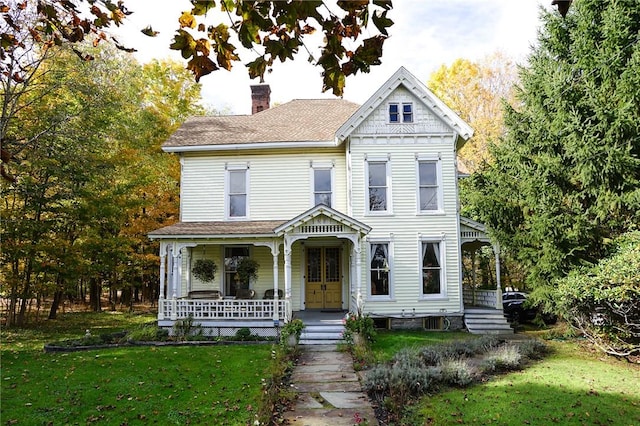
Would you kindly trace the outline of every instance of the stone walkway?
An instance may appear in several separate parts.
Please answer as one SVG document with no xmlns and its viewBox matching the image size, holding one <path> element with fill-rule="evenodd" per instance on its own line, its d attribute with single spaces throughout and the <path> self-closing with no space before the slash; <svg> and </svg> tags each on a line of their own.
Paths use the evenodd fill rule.
<svg viewBox="0 0 640 426">
<path fill-rule="evenodd" d="M 351 356 L 347 353 L 338 351 L 336 345 L 301 346 L 302 354 L 295 367 L 292 377 L 292 384 L 298 393 L 298 398 L 293 409 L 285 414 L 285 418 L 291 425 L 302 426 L 341 426 L 346 425 L 350 426 L 360 423 L 358 419 L 369 425 L 378 425 L 373 409 L 370 404 L 367 396 L 362 390 L 358 376 L 354 370 Z"/>
</svg>

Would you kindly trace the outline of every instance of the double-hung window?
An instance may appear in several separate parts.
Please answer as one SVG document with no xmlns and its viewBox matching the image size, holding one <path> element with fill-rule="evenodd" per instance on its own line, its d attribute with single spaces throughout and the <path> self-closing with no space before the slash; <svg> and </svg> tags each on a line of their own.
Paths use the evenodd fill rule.
<svg viewBox="0 0 640 426">
<path fill-rule="evenodd" d="M 325 205 L 332 208 L 332 200 L 333 196 L 332 185 L 332 168 L 317 168 L 313 167 L 313 205 Z"/>
<path fill-rule="evenodd" d="M 239 167 L 227 167 L 227 195 L 226 199 L 227 209 L 227 215 L 229 219 L 238 218 L 247 218 L 249 215 L 248 200 L 249 174 L 249 170 L 247 166 L 243 166 Z"/>
<path fill-rule="evenodd" d="M 410 102 L 405 102 L 401 103 L 390 103 L 388 111 L 389 111 L 389 123 L 413 123 L 414 119 L 413 114 L 413 104 Z"/>
<path fill-rule="evenodd" d="M 370 213 L 387 213 L 391 212 L 391 200 L 389 164 L 389 160 L 367 160 L 368 189 L 367 210 Z"/>
<path fill-rule="evenodd" d="M 422 258 L 421 265 L 421 292 L 422 296 L 440 296 L 444 295 L 444 278 L 443 259 L 444 241 L 422 241 L 421 243 L 421 252 Z"/>
<path fill-rule="evenodd" d="M 371 242 L 369 245 L 369 293 L 370 297 L 383 296 L 387 298 L 391 296 L 391 258 L 390 254 L 391 246 L 389 242 Z"/>
<path fill-rule="evenodd" d="M 418 159 L 417 165 L 418 181 L 418 212 L 441 212 L 443 209 L 442 193 L 440 183 L 440 165 L 438 160 L 434 160 Z"/>
</svg>

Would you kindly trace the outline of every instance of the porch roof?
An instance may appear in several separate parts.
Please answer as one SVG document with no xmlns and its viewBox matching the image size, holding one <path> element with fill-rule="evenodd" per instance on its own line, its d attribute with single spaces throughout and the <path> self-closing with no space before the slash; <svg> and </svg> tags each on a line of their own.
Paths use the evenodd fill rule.
<svg viewBox="0 0 640 426">
<path fill-rule="evenodd" d="M 323 217 L 327 219 L 331 222 L 341 224 L 356 232 L 367 234 L 371 229 L 371 227 L 351 217 L 329 207 L 325 205 L 319 204 L 294 218 L 281 224 L 273 230 L 280 236 L 297 228 L 299 229 L 303 224 L 311 223 L 314 219 Z M 336 231 L 332 228 L 329 228 L 329 232 Z"/>
<path fill-rule="evenodd" d="M 287 221 L 283 220 L 277 220 L 273 221 L 229 221 L 207 222 L 180 222 L 154 231 L 149 234 L 150 239 L 201 238 L 238 238 L 250 236 L 253 237 L 272 237 L 276 236 L 274 229 Z"/>
<path fill-rule="evenodd" d="M 461 243 L 475 242 L 492 243 L 487 233 L 486 227 L 483 224 L 468 218 L 460 216 L 460 233 Z"/>
</svg>

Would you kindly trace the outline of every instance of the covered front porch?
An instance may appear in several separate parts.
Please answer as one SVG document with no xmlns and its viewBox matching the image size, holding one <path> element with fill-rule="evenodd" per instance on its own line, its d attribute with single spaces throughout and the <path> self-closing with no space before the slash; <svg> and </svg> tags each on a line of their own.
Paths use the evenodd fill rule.
<svg viewBox="0 0 640 426">
<path fill-rule="evenodd" d="M 288 221 L 181 223 L 156 231 L 149 236 L 160 241 L 160 294 L 158 306 L 158 325 L 171 328 L 175 323 L 189 318 L 214 334 L 228 335 L 245 326 L 260 335 L 272 335 L 277 328 L 293 318 L 293 313 L 308 309 L 355 310 L 362 299 L 361 254 L 362 239 L 371 228 L 326 206 L 317 206 Z M 194 266 L 204 260 L 215 263 L 215 276 L 208 282 L 194 275 Z M 257 267 L 253 279 L 245 280 L 240 277 L 240 266 L 245 259 L 252 259 Z"/>
</svg>

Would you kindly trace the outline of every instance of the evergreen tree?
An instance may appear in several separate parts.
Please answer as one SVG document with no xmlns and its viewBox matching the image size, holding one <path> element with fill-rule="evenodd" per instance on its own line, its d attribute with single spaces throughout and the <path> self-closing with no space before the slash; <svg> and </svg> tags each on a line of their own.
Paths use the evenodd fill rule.
<svg viewBox="0 0 640 426">
<path fill-rule="evenodd" d="M 607 254 L 611 240 L 640 221 L 640 3 L 636 0 L 580 0 L 564 19 L 556 13 L 542 12 L 543 27 L 539 34 L 539 45 L 532 51 L 528 67 L 521 71 L 517 107 L 507 106 L 505 113 L 506 133 L 502 141 L 490 149 L 493 160 L 471 179 L 470 206 L 476 217 L 488 225 L 497 241 L 513 252 L 528 269 L 528 283 L 542 290 L 579 265 L 595 263 Z M 537 291 L 539 299 L 548 292 Z"/>
</svg>

